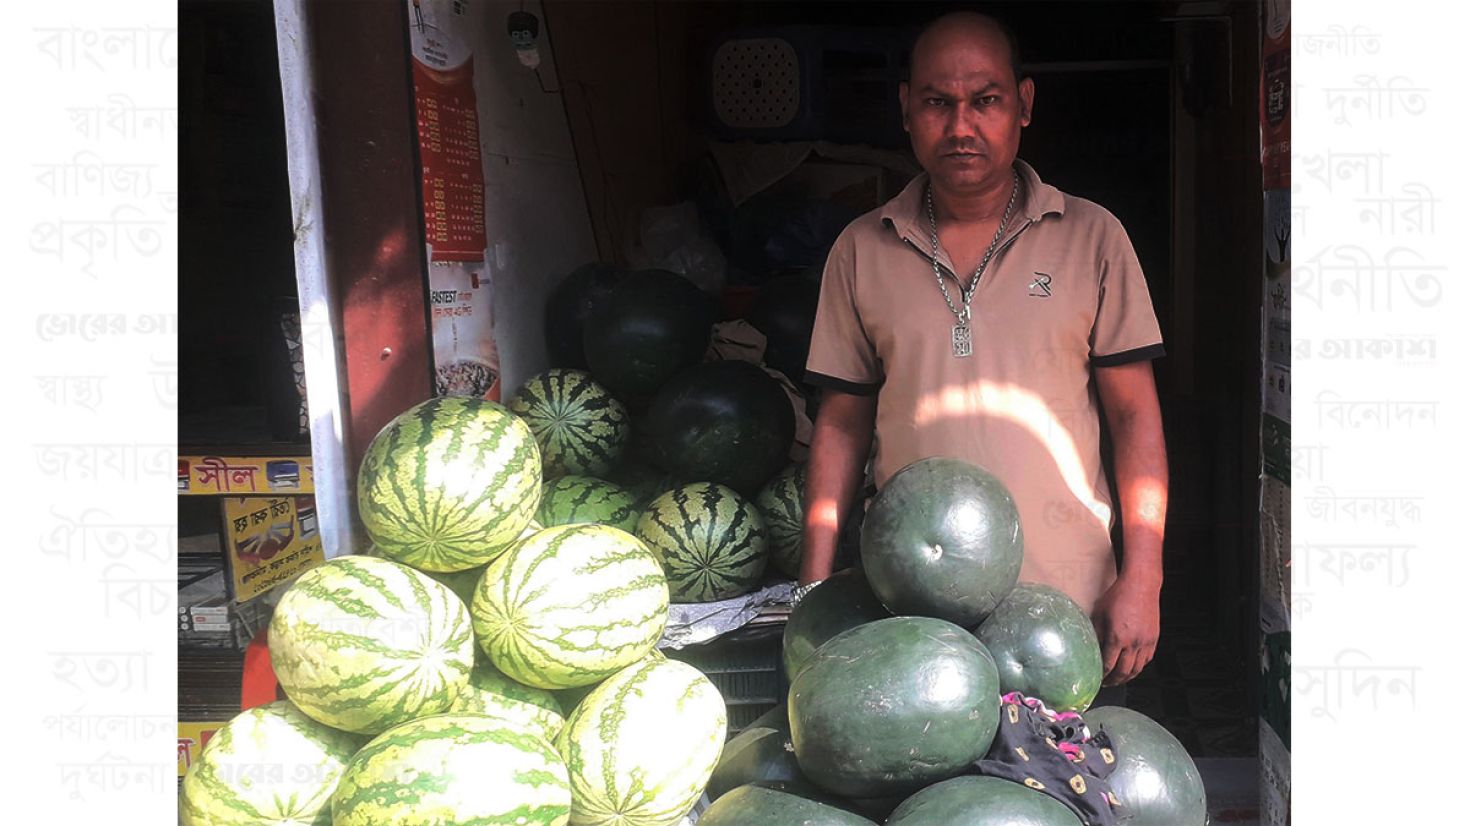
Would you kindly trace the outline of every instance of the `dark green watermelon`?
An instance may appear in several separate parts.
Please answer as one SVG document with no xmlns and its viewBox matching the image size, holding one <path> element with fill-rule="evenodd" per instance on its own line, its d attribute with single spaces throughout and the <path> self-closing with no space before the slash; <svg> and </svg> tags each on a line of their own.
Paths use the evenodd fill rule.
<svg viewBox="0 0 1470 826">
<path fill-rule="evenodd" d="M 736 787 L 759 781 L 777 781 L 804 782 L 791 745 L 786 704 L 782 704 L 764 714 L 728 741 L 705 789 L 711 800 L 715 800 Z"/>
<path fill-rule="evenodd" d="M 1022 527 L 1014 500 L 1000 480 L 976 464 L 952 458 L 926 458 L 909 464 L 894 474 L 877 494 L 865 516 L 861 532 L 861 555 L 868 582 L 887 608 L 896 614 L 929 616 L 944 619 L 966 628 L 976 628 L 1011 590 L 1018 579 L 1022 560 Z"/>
<path fill-rule="evenodd" d="M 850 797 L 879 797 L 907 793 L 956 775 L 988 751 L 999 724 L 998 678 L 993 658 L 970 633 L 950 623 L 927 617 L 896 617 L 860 625 L 831 639 L 814 653 L 791 687 L 788 703 L 793 744 L 803 775 L 827 792 Z"/>
<path fill-rule="evenodd" d="M 1195 764 L 1181 743 L 1159 724 L 1139 713 L 1125 707 L 1101 706 L 1083 713 L 1083 718 L 1095 736 L 1101 731 L 1111 742 L 1111 751 L 1118 764 L 1108 779 L 1112 790 L 1129 814 L 1128 826 L 1204 826 L 1207 819 L 1206 795 L 1201 777 Z"/>
<path fill-rule="evenodd" d="M 544 314 L 544 336 L 549 360 L 553 367 L 586 368 L 587 362 L 583 349 L 583 331 L 587 320 L 595 315 L 601 302 L 609 296 L 614 286 L 627 275 L 627 271 L 615 265 L 594 262 L 579 267 L 559 282 L 548 297 Z"/>
<path fill-rule="evenodd" d="M 876 826 L 873 821 L 841 808 L 839 802 L 816 794 L 795 784 L 775 783 L 754 783 L 741 786 L 723 795 L 700 816 L 698 823 L 702 826 Z"/>
<path fill-rule="evenodd" d="M 681 480 L 712 482 L 725 485 L 747 496 L 754 496 L 771 476 L 785 466 L 795 433 L 795 416 L 790 402 L 778 382 L 755 365 L 740 361 L 718 361 L 701 364 L 682 372 L 661 389 L 649 407 L 646 419 L 648 432 L 655 443 L 659 465 Z"/>
<path fill-rule="evenodd" d="M 809 592 L 792 611 L 785 626 L 782 643 L 783 665 L 788 680 L 794 681 L 801 667 L 821 645 L 841 633 L 862 624 L 891 616 L 874 595 L 859 571 L 848 569 L 834 574 Z"/>
<path fill-rule="evenodd" d="M 640 511 L 653 499 L 680 486 L 676 478 L 666 472 L 651 465 L 641 462 L 626 462 L 611 473 L 609 481 L 615 482 L 634 495 L 638 507 Z"/>
<path fill-rule="evenodd" d="M 588 367 L 595 379 L 632 407 L 640 408 L 676 373 L 701 361 L 707 349 L 714 317 L 714 302 L 688 279 L 665 270 L 640 270 L 620 280 L 585 323 L 583 345 Z"/>
<path fill-rule="evenodd" d="M 805 272 L 775 277 L 762 285 L 746 313 L 746 320 L 766 337 L 765 364 L 785 374 L 798 387 L 803 383 L 820 290 L 820 270 L 815 275 Z"/>
<path fill-rule="evenodd" d="M 944 781 L 917 792 L 896 808 L 886 822 L 886 826 L 1080 826 L 1082 820 L 1064 805 L 1046 794 L 1015 782 L 993 777 L 963 776 Z"/>
<path fill-rule="evenodd" d="M 1089 706 L 1101 686 L 1102 662 L 1098 639 L 1092 622 L 1075 602 L 1061 592 L 1047 585 L 1019 582 L 974 633 L 997 660 L 1002 694 L 1016 691 L 1041 700 L 1053 709 L 1061 711 L 1082 711 Z"/>
</svg>

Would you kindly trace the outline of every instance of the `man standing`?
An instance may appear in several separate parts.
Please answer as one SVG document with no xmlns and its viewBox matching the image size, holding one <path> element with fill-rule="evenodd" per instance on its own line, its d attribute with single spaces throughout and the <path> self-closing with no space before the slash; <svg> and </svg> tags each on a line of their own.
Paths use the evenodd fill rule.
<svg viewBox="0 0 1470 826">
<path fill-rule="evenodd" d="M 1066 593 L 1094 618 L 1103 652 L 1106 685 L 1130 681 L 1152 658 L 1158 637 L 1167 465 L 1151 360 L 1164 354 L 1160 334 L 1135 252 L 1121 224 L 1104 208 L 1046 185 L 1017 155 L 1021 129 L 1030 123 L 1036 85 L 1021 75 L 1015 38 L 993 18 L 956 12 L 931 23 L 914 44 L 909 81 L 899 88 L 905 127 L 924 172 L 888 204 L 850 224 L 835 243 L 826 265 L 808 365 L 808 381 L 824 388 L 809 460 L 802 585 L 830 576 L 843 511 L 858 489 L 875 436 L 873 479 L 880 488 L 899 468 L 927 456 L 955 456 L 986 467 L 1011 490 L 1020 511 L 1025 550 L 1021 579 L 1052 585 Z M 1100 457 L 1100 406 L 1113 440 L 1123 541 L 1121 570 L 1111 547 L 1112 498 Z"/>
</svg>

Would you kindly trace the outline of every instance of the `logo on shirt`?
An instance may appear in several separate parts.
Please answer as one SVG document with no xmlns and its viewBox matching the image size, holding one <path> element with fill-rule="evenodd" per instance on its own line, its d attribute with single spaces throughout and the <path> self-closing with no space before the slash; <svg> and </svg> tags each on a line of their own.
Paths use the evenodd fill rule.
<svg viewBox="0 0 1470 826">
<path fill-rule="evenodd" d="M 1051 286 L 1052 276 L 1049 274 L 1041 272 L 1034 272 L 1036 278 L 1030 283 L 1028 295 L 1032 297 L 1049 298 L 1052 294 Z"/>
</svg>

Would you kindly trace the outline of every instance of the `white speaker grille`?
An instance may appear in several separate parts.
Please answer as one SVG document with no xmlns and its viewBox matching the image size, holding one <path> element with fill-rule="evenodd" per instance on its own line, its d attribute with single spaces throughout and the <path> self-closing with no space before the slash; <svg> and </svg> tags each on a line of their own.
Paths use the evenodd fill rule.
<svg viewBox="0 0 1470 826">
<path fill-rule="evenodd" d="M 753 38 L 728 41 L 717 48 L 713 61 L 711 91 L 715 113 L 722 124 L 732 128 L 779 128 L 791 123 L 800 111 L 800 70 L 797 52 L 788 41 L 778 38 Z"/>
</svg>

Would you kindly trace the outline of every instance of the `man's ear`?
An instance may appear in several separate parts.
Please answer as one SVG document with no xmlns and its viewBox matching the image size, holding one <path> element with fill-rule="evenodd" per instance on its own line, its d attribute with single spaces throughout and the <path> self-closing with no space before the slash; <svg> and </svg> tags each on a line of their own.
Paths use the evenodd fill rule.
<svg viewBox="0 0 1470 826">
<path fill-rule="evenodd" d="M 1034 81 L 1029 76 L 1020 81 L 1019 88 L 1019 94 L 1021 106 L 1020 111 L 1020 121 L 1022 126 L 1029 126 L 1032 118 L 1035 90 Z"/>
<path fill-rule="evenodd" d="M 909 85 L 907 81 L 901 81 L 898 88 L 900 101 L 900 107 L 903 128 L 906 133 L 910 131 L 908 103 L 909 91 Z"/>
</svg>

